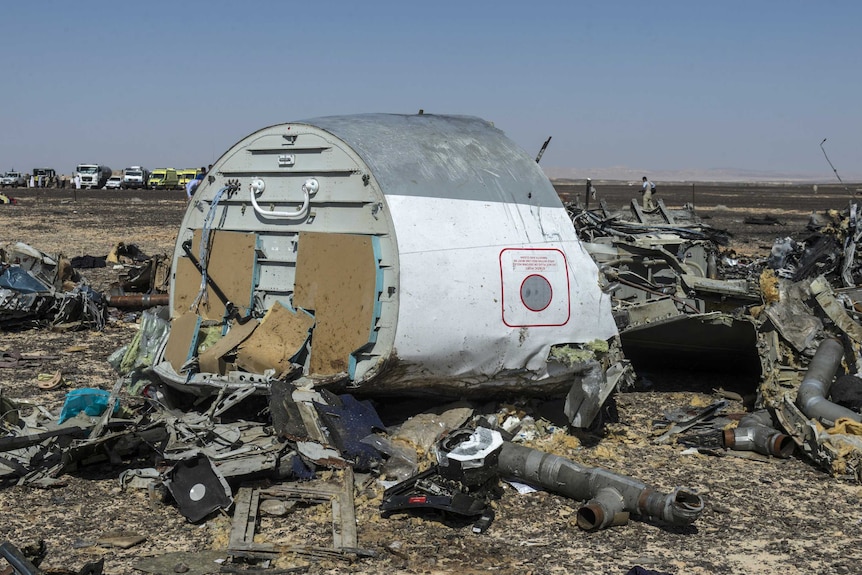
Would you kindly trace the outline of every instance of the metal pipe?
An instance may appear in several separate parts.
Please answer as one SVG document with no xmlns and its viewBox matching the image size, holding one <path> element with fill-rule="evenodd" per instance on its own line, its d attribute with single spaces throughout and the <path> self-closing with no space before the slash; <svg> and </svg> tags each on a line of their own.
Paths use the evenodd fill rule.
<svg viewBox="0 0 862 575">
<path fill-rule="evenodd" d="M 820 419 L 831 425 L 840 418 L 848 418 L 857 422 L 862 421 L 862 417 L 859 413 L 838 405 L 826 399 L 833 380 L 844 354 L 843 346 L 837 339 L 829 338 L 821 342 L 810 363 L 809 367 L 797 392 L 796 404 L 807 417 L 814 419 Z"/>
<path fill-rule="evenodd" d="M 765 455 L 770 455 L 783 458 L 790 457 L 795 449 L 795 445 L 791 437 L 780 432 L 774 427 L 770 413 L 766 409 L 742 416 L 736 428 L 724 430 L 724 444 L 726 448 L 741 451 L 753 451 Z"/>
<path fill-rule="evenodd" d="M 169 294 L 128 294 L 126 295 L 107 295 L 106 298 L 108 305 L 116 308 L 127 309 L 141 309 L 169 305 Z"/>
<path fill-rule="evenodd" d="M 577 525 L 584 530 L 593 531 L 624 522 L 628 513 L 655 518 L 674 525 L 688 525 L 695 521 L 705 507 L 702 498 L 690 489 L 676 488 L 669 494 L 664 494 L 643 483 L 601 468 L 582 466 L 565 458 L 504 441 L 498 460 L 498 469 L 501 475 L 519 478 L 527 482 L 569 497 L 587 502 L 577 512 Z"/>
<path fill-rule="evenodd" d="M 17 547 L 7 540 L 0 544 L 0 556 L 4 557 L 17 575 L 37 575 L 42 572 L 30 562 Z"/>
</svg>

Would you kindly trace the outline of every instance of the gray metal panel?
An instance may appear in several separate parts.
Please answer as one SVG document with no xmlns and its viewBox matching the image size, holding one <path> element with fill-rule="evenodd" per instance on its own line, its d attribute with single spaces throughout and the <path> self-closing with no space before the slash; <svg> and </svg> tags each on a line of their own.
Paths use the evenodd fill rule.
<svg viewBox="0 0 862 575">
<path fill-rule="evenodd" d="M 384 195 L 400 195 L 512 203 L 548 207 L 559 207 L 561 202 L 551 183 L 533 159 L 490 123 L 475 117 L 461 116 L 368 114 L 364 115 L 322 117 L 299 122 L 325 130 L 348 144 L 370 168 Z"/>
</svg>

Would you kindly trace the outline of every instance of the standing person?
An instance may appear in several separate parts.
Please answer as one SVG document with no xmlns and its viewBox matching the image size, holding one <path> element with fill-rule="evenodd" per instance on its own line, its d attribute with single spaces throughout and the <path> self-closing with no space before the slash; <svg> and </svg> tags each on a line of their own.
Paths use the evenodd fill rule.
<svg viewBox="0 0 862 575">
<path fill-rule="evenodd" d="M 29 178 L 29 188 L 34 188 L 35 186 L 35 179 L 33 175 L 30 175 Z"/>
<path fill-rule="evenodd" d="M 75 189 L 80 191 L 81 187 L 81 179 L 80 174 L 76 173 L 75 173 L 74 177 Z"/>
<path fill-rule="evenodd" d="M 203 180 L 204 176 L 203 167 L 200 172 L 197 173 L 195 177 L 186 184 L 187 200 L 190 201 L 194 194 L 197 188 Z"/>
<path fill-rule="evenodd" d="M 643 194 L 643 210 L 648 211 L 654 210 L 656 206 L 652 200 L 652 196 L 656 188 L 655 184 L 649 180 L 645 175 L 642 179 L 643 180 L 641 193 Z"/>
<path fill-rule="evenodd" d="M 585 205 L 586 209 L 590 209 L 589 208 L 590 199 L 596 200 L 596 188 L 592 184 L 591 178 L 587 178 L 586 182 L 585 195 Z"/>
</svg>

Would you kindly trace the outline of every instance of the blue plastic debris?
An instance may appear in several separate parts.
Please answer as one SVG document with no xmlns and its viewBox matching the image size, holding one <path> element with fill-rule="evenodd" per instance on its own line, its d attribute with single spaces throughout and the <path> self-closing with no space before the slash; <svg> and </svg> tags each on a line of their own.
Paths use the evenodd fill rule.
<svg viewBox="0 0 862 575">
<path fill-rule="evenodd" d="M 4 288 L 24 293 L 39 293 L 52 291 L 52 287 L 41 282 L 25 270 L 16 266 L 10 266 L 0 271 L 0 288 Z"/>
<path fill-rule="evenodd" d="M 66 396 L 64 404 L 60 414 L 59 423 L 61 424 L 65 421 L 76 416 L 81 412 L 91 416 L 99 416 L 106 410 L 111 395 L 108 391 L 96 388 L 81 388 L 69 392 Z M 119 401 L 114 405 L 114 414 L 119 410 Z"/>
</svg>

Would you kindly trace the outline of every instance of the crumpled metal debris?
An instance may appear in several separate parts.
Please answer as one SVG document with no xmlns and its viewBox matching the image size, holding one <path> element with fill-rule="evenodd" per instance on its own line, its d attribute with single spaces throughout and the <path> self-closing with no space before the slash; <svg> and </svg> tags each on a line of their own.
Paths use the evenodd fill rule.
<svg viewBox="0 0 862 575">
<path fill-rule="evenodd" d="M 106 321 L 106 306 L 101 294 L 93 290 L 64 257 L 53 258 L 26 244 L 19 242 L 0 252 L 0 328 L 4 329 L 15 326 L 51 327 L 55 329 L 103 329 Z"/>
<path fill-rule="evenodd" d="M 756 275 L 724 279 L 720 272 L 721 248 L 729 242 L 729 234 L 703 224 L 689 205 L 677 210 L 668 210 L 661 201 L 655 213 L 642 213 L 635 202 L 630 207 L 630 213 L 611 212 L 604 203 L 598 210 L 586 210 L 575 204 L 568 204 L 567 209 L 585 248 L 599 266 L 603 290 L 611 299 L 625 357 L 635 363 L 644 363 L 654 357 L 679 365 L 707 362 L 716 365 L 742 360 L 751 365 L 757 365 L 756 340 L 757 321 L 745 308 L 762 302 Z M 636 379 L 628 378 L 620 387 L 624 389 Z"/>
<path fill-rule="evenodd" d="M 112 284 L 111 296 L 122 296 L 129 292 L 150 294 L 167 293 L 170 273 L 170 262 L 165 254 L 159 254 L 152 256 L 147 255 L 135 244 L 122 242 L 118 242 L 105 258 L 106 263 L 123 266 L 118 281 Z"/>
<path fill-rule="evenodd" d="M 311 479 L 322 469 L 344 469 L 352 474 L 338 489 L 353 491 L 352 468 L 403 481 L 400 487 L 389 492 L 393 510 L 429 502 L 443 507 L 467 493 L 459 512 L 477 521 L 473 531 L 486 530 L 494 516 L 487 513 L 492 492 L 486 489 L 502 469 L 586 502 L 579 514 L 579 525 L 590 530 L 621 523 L 628 512 L 657 517 L 682 526 L 697 519 L 704 505 L 695 491 L 682 488 L 658 495 L 645 484 L 595 468 L 582 468 L 557 456 L 516 445 L 517 441 L 549 424 L 526 416 L 496 417 L 471 405 L 444 408 L 387 428 L 372 406 L 347 395 L 334 395 L 270 373 L 256 377 L 234 371 L 234 380 L 212 381 L 213 393 L 199 397 L 184 396 L 162 383 L 153 359 L 169 338 L 166 309 L 146 311 L 137 338 L 110 358 L 120 375 L 105 412 L 97 417 L 80 414 L 60 426 L 57 415 L 23 407 L 0 397 L 5 448 L 0 454 L 0 481 L 25 483 L 52 482 L 77 465 L 100 459 L 122 466 L 126 454 L 149 449 L 154 457 L 153 467 L 122 472 L 120 482 L 127 487 L 167 486 L 184 516 L 195 522 L 217 509 L 227 509 L 240 493 L 245 512 L 235 519 L 235 532 L 248 534 L 248 521 L 258 512 L 253 498 L 262 495 L 246 483 L 264 477 L 276 483 L 289 479 Z M 840 341 L 845 362 L 835 370 L 858 374 L 862 368 L 862 291 L 855 286 L 834 288 L 862 273 L 855 257 L 857 237 L 852 207 L 845 216 L 831 214 L 833 225 L 818 226 L 810 243 L 780 241 L 774 257 L 741 267 L 719 249 L 726 235 L 698 223 L 692 209 L 678 215 L 661 205 L 656 213 L 644 214 L 633 208 L 635 222 L 624 222 L 603 207 L 599 213 L 570 208 L 576 226 L 581 222 L 585 246 L 600 266 L 604 292 L 612 297 L 624 353 L 653 341 L 667 346 L 676 331 L 690 348 L 695 343 L 719 357 L 747 348 L 761 374 L 754 413 L 745 415 L 735 428 L 723 429 L 714 448 L 749 449 L 775 458 L 790 455 L 786 432 L 804 455 L 832 472 L 862 477 L 862 427 L 845 420 L 824 422 L 805 414 L 796 401 L 807 370 L 823 341 Z M 564 409 L 570 422 L 590 410 L 598 411 L 614 389 L 629 385 L 631 375 L 609 369 L 623 360 L 618 346 L 596 344 L 553 347 L 550 360 L 596 370 L 586 389 L 570 392 Z M 682 421 L 659 441 L 678 439 L 727 405 L 719 402 Z M 328 501 L 335 488 L 291 484 L 277 494 L 286 498 L 311 495 Z M 483 436 L 470 443 L 478 427 L 502 434 L 509 432 L 501 446 Z M 322 557 L 339 557 L 356 551 L 336 546 L 312 551 Z M 122 388 L 136 401 L 115 415 L 113 407 Z M 452 439 L 468 435 L 464 458 L 448 457 L 459 448 Z M 836 257 L 826 257 L 818 242 L 845 247 Z M 245 538 L 235 552 L 272 553 L 252 546 Z M 218 497 L 203 506 L 199 484 Z M 449 447 L 432 450 L 442 439 Z M 194 474 L 206 470 L 206 482 Z M 649 504 L 639 503 L 645 492 Z"/>
<path fill-rule="evenodd" d="M 859 203 L 851 202 L 845 210 L 830 210 L 821 216 L 811 215 L 804 239 L 777 238 L 767 258 L 743 263 L 732 250 L 720 251 L 728 236 L 700 224 L 692 208 L 684 208 L 686 224 L 682 226 L 664 205 L 653 213 L 641 213 L 634 202 L 630 214 L 611 213 L 604 204 L 592 212 L 574 204 L 567 207 L 575 227 L 603 273 L 605 292 L 612 296 L 624 352 L 633 363 L 650 356 L 677 363 L 695 355 L 700 363 L 713 358 L 716 366 L 729 357 L 757 365 L 760 377 L 755 408 L 768 410 L 806 456 L 830 471 L 851 474 L 862 480 L 862 443 L 845 429 L 829 433 L 822 423 L 803 414 L 794 403 L 807 366 L 824 339 L 839 338 L 846 351 L 846 373 L 856 375 L 862 372 L 862 294 L 862 263 L 857 256 L 862 240 Z M 756 448 L 780 457 L 791 451 L 779 432 L 750 422 L 737 434 L 744 446 L 762 437 L 778 438 L 779 446 Z"/>
<path fill-rule="evenodd" d="M 56 330 L 103 330 L 106 324 L 108 307 L 143 309 L 167 304 L 167 298 L 164 294 L 169 274 L 169 264 L 165 255 L 153 257 L 145 256 L 136 246 L 119 243 L 107 257 L 101 259 L 101 266 L 105 265 L 105 259 L 123 267 L 124 272 L 107 295 L 94 290 L 73 265 L 72 260 L 84 266 L 95 267 L 88 259 L 99 259 L 88 256 L 69 260 L 62 256 L 52 257 L 27 244 L 18 242 L 0 250 L 0 330 L 12 327 L 50 327 Z M 127 295 L 127 291 L 148 293 Z"/>
</svg>

